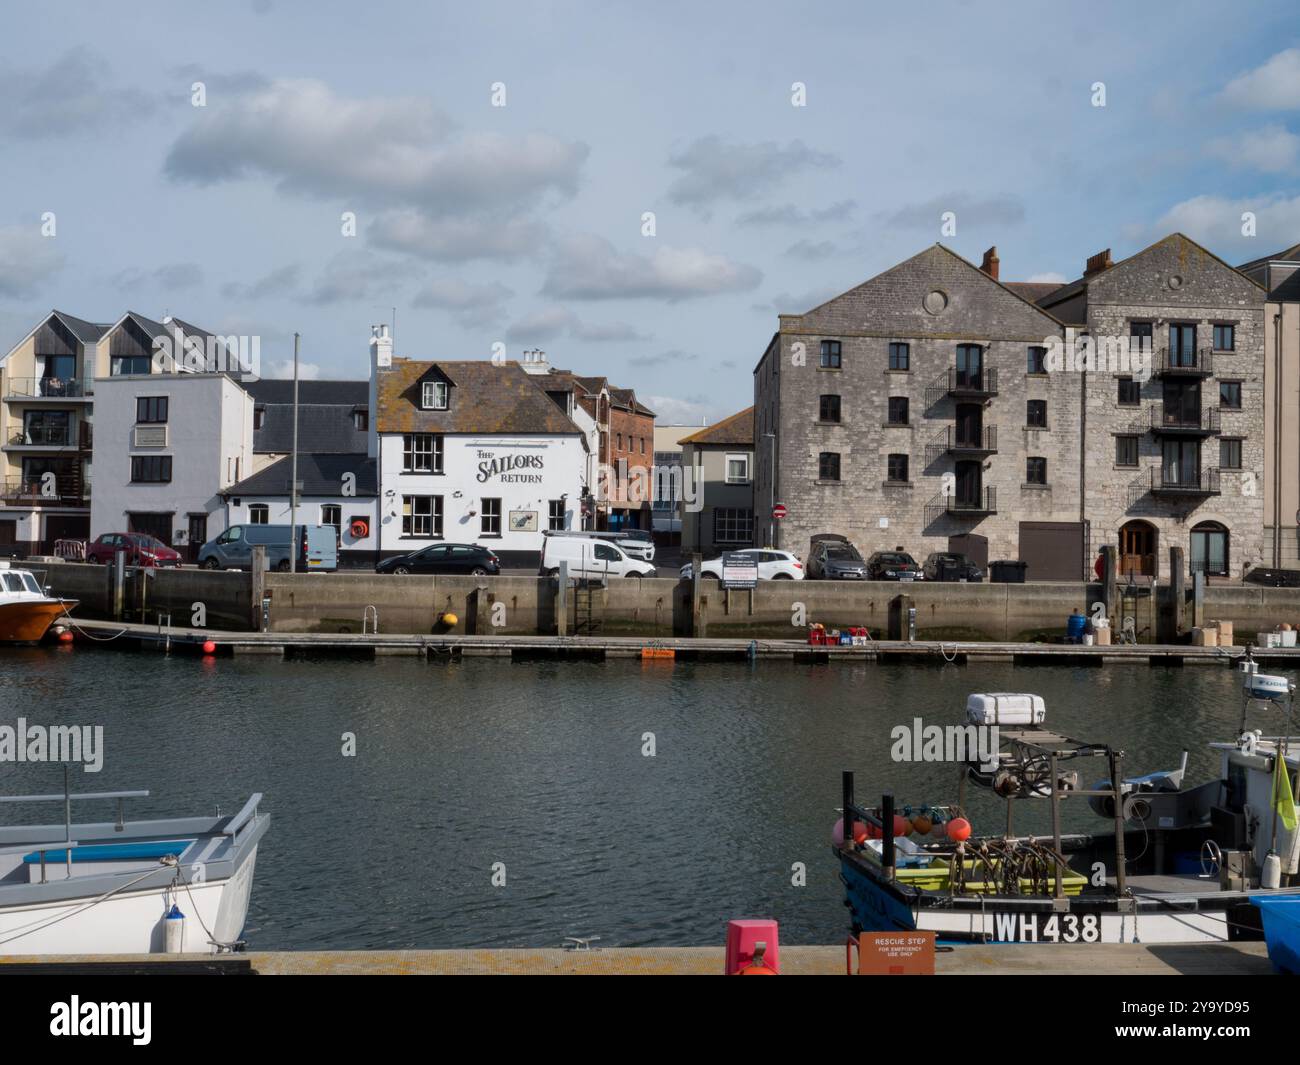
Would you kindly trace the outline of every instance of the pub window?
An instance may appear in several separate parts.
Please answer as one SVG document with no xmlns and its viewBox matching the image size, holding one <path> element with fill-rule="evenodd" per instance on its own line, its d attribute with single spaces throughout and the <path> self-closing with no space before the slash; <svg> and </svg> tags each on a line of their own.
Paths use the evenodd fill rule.
<svg viewBox="0 0 1300 1065">
<path fill-rule="evenodd" d="M 1216 351 L 1235 351 L 1235 326 L 1231 324 L 1216 324 L 1213 328 L 1213 346 Z"/>
<path fill-rule="evenodd" d="M 563 531 L 566 526 L 566 507 L 564 499 L 549 500 L 548 528 L 552 531 Z"/>
<path fill-rule="evenodd" d="M 825 452 L 819 454 L 819 480 L 826 481 L 840 481 L 840 454 Z"/>
<path fill-rule="evenodd" d="M 1033 428 L 1047 428 L 1047 402 L 1043 400 L 1028 400 L 1026 410 L 1026 426 Z"/>
<path fill-rule="evenodd" d="M 1043 457 L 1027 457 L 1026 482 L 1032 485 L 1047 485 L 1047 459 Z"/>
<path fill-rule="evenodd" d="M 168 397 L 164 396 L 154 397 L 137 396 L 137 413 L 136 422 L 142 424 L 165 424 L 168 420 Z"/>
<path fill-rule="evenodd" d="M 425 381 L 422 385 L 422 408 L 432 410 L 446 410 L 448 406 L 448 387 L 445 381 Z"/>
<path fill-rule="evenodd" d="M 483 498 L 482 502 L 481 525 L 481 536 L 501 536 L 501 498 Z"/>
<path fill-rule="evenodd" d="M 443 470 L 443 438 L 441 434 L 412 433 L 403 435 L 403 472 L 441 474 Z"/>
<path fill-rule="evenodd" d="M 888 425 L 907 425 L 909 421 L 909 397 L 888 397 Z"/>
<path fill-rule="evenodd" d="M 906 371 L 910 369 L 910 347 L 908 343 L 902 342 L 890 342 L 888 356 L 888 368 L 891 370 Z"/>
<path fill-rule="evenodd" d="M 909 456 L 905 454 L 889 454 L 887 461 L 887 481 L 897 483 L 906 483 L 909 479 Z"/>
<path fill-rule="evenodd" d="M 1118 382 L 1118 404 L 1122 406 L 1135 406 L 1140 404 L 1140 382 L 1130 377 L 1119 377 Z"/>
<path fill-rule="evenodd" d="M 841 396 L 828 394 L 820 396 L 819 415 L 819 420 L 823 422 L 837 423 L 841 422 Z"/>
<path fill-rule="evenodd" d="M 1138 466 L 1139 444 L 1139 437 L 1131 435 L 1116 436 L 1116 457 L 1115 462 L 1117 466 L 1126 467 L 1134 467 Z"/>
<path fill-rule="evenodd" d="M 1033 375 L 1045 375 L 1047 371 L 1046 363 L 1047 353 L 1047 348 L 1042 346 L 1030 346 L 1027 350 L 1027 373 Z"/>
<path fill-rule="evenodd" d="M 820 346 L 820 364 L 822 368 L 832 368 L 837 369 L 841 368 L 841 342 L 836 340 L 822 340 Z"/>
<path fill-rule="evenodd" d="M 259 503 L 249 504 L 248 510 L 250 524 L 266 525 L 269 521 L 269 505 Z"/>
<path fill-rule="evenodd" d="M 323 504 L 320 508 L 320 524 L 327 525 L 335 527 L 336 532 L 341 529 L 342 521 L 342 510 L 340 505 L 332 504 Z"/>
<path fill-rule="evenodd" d="M 1221 381 L 1219 386 L 1220 394 L 1219 404 L 1222 409 L 1240 410 L 1242 406 L 1242 383 L 1238 381 Z"/>
<path fill-rule="evenodd" d="M 1224 469 L 1237 470 L 1242 469 L 1242 440 L 1238 438 L 1220 438 L 1220 467 Z"/>
<path fill-rule="evenodd" d="M 441 538 L 443 525 L 443 496 L 428 496 L 404 495 L 403 500 L 402 533 L 403 537 L 420 538 Z"/>
</svg>

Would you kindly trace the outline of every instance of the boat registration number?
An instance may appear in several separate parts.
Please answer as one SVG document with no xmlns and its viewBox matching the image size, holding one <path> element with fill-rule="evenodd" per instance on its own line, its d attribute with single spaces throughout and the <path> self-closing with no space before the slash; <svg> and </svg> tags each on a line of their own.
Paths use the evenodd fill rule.
<svg viewBox="0 0 1300 1065">
<path fill-rule="evenodd" d="M 1095 914 L 1082 915 L 1067 913 L 1046 915 L 1024 914 L 993 914 L 994 940 L 1008 942 L 1096 943 L 1101 941 L 1101 918 Z"/>
</svg>

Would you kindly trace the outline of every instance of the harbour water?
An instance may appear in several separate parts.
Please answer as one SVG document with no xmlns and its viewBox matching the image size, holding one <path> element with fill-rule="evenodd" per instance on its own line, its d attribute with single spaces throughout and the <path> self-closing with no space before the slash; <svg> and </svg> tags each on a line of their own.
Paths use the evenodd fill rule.
<svg viewBox="0 0 1300 1065">
<path fill-rule="evenodd" d="M 0 723 L 103 725 L 105 765 L 97 775 L 73 771 L 73 791 L 148 788 L 153 796 L 128 804 L 128 817 L 233 811 L 254 791 L 262 791 L 274 824 L 259 854 L 246 938 L 258 950 L 557 946 L 565 936 L 601 936 L 601 946 L 677 946 L 719 943 L 727 918 L 775 916 L 788 943 L 839 943 L 848 927 L 836 862 L 828 849 L 843 768 L 857 771 L 859 802 L 892 786 L 901 805 L 954 800 L 956 772 L 950 764 L 892 762 L 890 730 L 899 724 L 957 724 L 970 691 L 1031 691 L 1045 696 L 1049 725 L 1080 739 L 1110 742 L 1126 751 L 1125 775 L 1175 767 L 1186 747 L 1192 782 L 1217 772 L 1208 741 L 1233 738 L 1240 714 L 1239 675 L 1225 667 L 1165 669 L 1136 665 L 1105 668 L 750 664 L 381 659 L 371 662 L 206 659 L 60 648 L 0 650 Z M 0 794 L 60 791 L 61 767 L 0 763 Z M 974 793 L 970 809 L 976 832 L 1002 829 L 1001 805 Z M 1107 829 L 1082 801 L 1065 803 L 1066 829 Z M 1046 808 L 1021 803 L 1016 828 L 1047 832 Z M 23 821 L 50 820 L 47 806 L 5 810 Z M 87 803 L 73 818 L 111 817 L 111 811 Z M 1275 732 L 1282 722 L 1263 718 L 1252 724 Z M 343 755 L 347 733 L 355 736 L 355 756 Z"/>
</svg>

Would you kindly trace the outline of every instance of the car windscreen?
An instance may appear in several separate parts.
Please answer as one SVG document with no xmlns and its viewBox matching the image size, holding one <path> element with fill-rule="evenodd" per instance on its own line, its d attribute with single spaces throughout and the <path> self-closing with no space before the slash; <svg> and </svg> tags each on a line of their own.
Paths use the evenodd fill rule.
<svg viewBox="0 0 1300 1065">
<path fill-rule="evenodd" d="M 910 556 L 903 554 L 887 553 L 879 556 L 879 561 L 891 565 L 915 565 L 913 560 Z"/>
<path fill-rule="evenodd" d="M 842 548 L 831 548 L 827 550 L 827 558 L 839 561 L 859 561 L 860 557 L 854 549 Z"/>
</svg>

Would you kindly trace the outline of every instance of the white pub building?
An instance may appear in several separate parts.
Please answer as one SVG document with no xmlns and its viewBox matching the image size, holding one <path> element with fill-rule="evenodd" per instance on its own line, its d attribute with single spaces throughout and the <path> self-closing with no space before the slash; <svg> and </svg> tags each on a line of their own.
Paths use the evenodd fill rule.
<svg viewBox="0 0 1300 1065">
<path fill-rule="evenodd" d="M 387 326 L 372 329 L 369 451 L 378 468 L 379 552 L 383 558 L 439 542 L 479 544 L 496 552 L 507 566 L 537 565 L 545 531 L 581 527 L 580 508 L 587 486 L 587 442 L 579 426 L 518 362 L 395 359 Z"/>
</svg>

